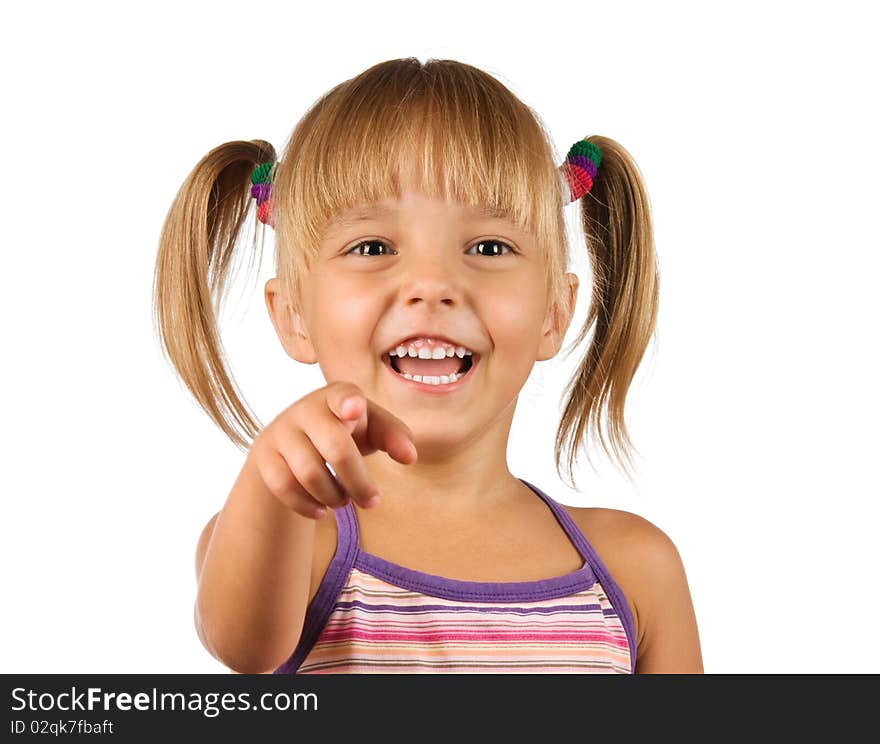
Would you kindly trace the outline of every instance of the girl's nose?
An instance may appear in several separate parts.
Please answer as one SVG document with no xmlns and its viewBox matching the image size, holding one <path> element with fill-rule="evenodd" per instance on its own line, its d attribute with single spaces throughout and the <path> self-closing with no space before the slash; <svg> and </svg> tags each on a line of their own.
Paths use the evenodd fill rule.
<svg viewBox="0 0 880 744">
<path fill-rule="evenodd" d="M 404 269 L 401 290 L 408 304 L 421 301 L 431 304 L 456 304 L 461 298 L 461 277 L 448 258 L 433 253 L 427 256 L 414 257 Z"/>
</svg>

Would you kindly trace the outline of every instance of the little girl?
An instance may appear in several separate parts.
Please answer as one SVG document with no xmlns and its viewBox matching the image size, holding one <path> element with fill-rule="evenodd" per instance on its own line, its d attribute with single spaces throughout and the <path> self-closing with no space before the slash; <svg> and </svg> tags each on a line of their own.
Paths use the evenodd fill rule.
<svg viewBox="0 0 880 744">
<path fill-rule="evenodd" d="M 626 392 L 655 328 L 658 280 L 648 200 L 636 166 L 627 152 L 612 139 L 594 136 L 574 144 L 561 167 L 537 116 L 502 84 L 483 71 L 457 61 L 407 58 L 379 63 L 327 92 L 297 124 L 279 159 L 267 141 L 232 141 L 213 149 L 197 164 L 180 189 L 164 223 L 156 269 L 155 311 L 165 352 L 203 409 L 248 456 L 222 510 L 207 523 L 197 547 L 196 627 L 206 649 L 235 672 L 321 673 L 362 672 L 572 673 L 703 672 L 696 622 L 680 554 L 665 533 L 636 514 L 613 509 L 568 507 L 507 469 L 507 441 L 519 393 L 535 364 L 558 354 L 575 308 L 579 280 L 568 267 L 564 204 L 577 200 L 594 273 L 589 316 L 575 343 L 594 332 L 570 387 L 555 444 L 556 468 L 565 444 L 569 471 L 589 425 L 612 455 L 598 420 L 606 416 L 611 448 L 621 463 L 631 447 L 623 417 Z M 217 319 L 232 260 L 253 199 L 259 221 L 276 230 L 276 275 L 265 287 L 266 306 L 285 352 L 303 364 L 318 363 L 327 385 L 302 396 L 262 428 L 248 410 L 223 362 Z"/>
</svg>

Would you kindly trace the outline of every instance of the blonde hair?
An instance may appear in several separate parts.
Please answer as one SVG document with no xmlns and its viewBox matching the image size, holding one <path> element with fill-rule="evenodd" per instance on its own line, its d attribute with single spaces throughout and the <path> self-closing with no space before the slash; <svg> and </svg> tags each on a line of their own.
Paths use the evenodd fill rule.
<svg viewBox="0 0 880 744">
<path fill-rule="evenodd" d="M 200 405 L 236 445 L 245 449 L 262 428 L 243 400 L 224 361 L 217 321 L 241 231 L 251 212 L 250 177 L 256 164 L 277 161 L 272 193 L 276 243 L 276 273 L 298 310 L 302 278 L 317 254 L 327 223 L 346 208 L 401 196 L 400 175 L 406 166 L 415 169 L 428 195 L 492 209 L 534 234 L 546 257 L 546 280 L 550 303 L 565 303 L 564 277 L 569 257 L 557 157 L 539 117 L 498 80 L 478 68 L 453 60 L 405 58 L 381 62 L 331 89 L 309 108 L 290 135 L 279 159 L 268 141 L 230 141 L 211 150 L 196 165 L 181 186 L 166 217 L 159 244 L 154 283 L 154 314 L 164 352 Z M 659 283 L 648 198 L 635 162 L 623 147 L 607 137 L 585 137 L 600 148 L 603 157 L 591 191 L 580 200 L 581 220 L 593 271 L 592 296 L 588 317 L 572 347 L 581 343 L 592 326 L 593 334 L 576 374 L 566 388 L 565 406 L 555 442 L 556 471 L 565 447 L 569 476 L 578 450 L 592 426 L 605 452 L 627 467 L 632 447 L 624 421 L 625 396 L 655 327 Z M 607 441 L 600 423 L 606 417 Z"/>
</svg>

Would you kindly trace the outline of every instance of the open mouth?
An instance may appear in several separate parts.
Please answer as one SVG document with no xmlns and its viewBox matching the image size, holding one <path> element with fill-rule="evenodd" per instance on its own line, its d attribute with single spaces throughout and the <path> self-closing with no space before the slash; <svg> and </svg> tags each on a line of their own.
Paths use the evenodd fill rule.
<svg viewBox="0 0 880 744">
<path fill-rule="evenodd" d="M 479 361 L 479 355 L 475 353 L 466 355 L 460 358 L 450 357 L 445 360 L 425 359 L 410 357 L 402 361 L 405 369 L 401 365 L 401 358 L 395 355 L 391 356 L 387 353 L 382 355 L 382 360 L 393 372 L 404 380 L 436 388 L 440 390 L 454 386 L 466 378 Z M 453 360 L 457 363 L 457 369 L 450 365 Z"/>
</svg>

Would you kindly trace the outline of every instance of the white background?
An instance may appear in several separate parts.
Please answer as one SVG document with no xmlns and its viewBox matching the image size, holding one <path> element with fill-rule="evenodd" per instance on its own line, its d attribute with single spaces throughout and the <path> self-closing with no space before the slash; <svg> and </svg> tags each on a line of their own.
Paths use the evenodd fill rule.
<svg viewBox="0 0 880 744">
<path fill-rule="evenodd" d="M 627 420 L 641 457 L 634 485 L 602 458 L 596 474 L 582 462 L 576 492 L 566 487 L 553 468 L 552 447 L 562 386 L 575 369 L 577 354 L 537 366 L 520 399 L 509 449 L 510 469 L 564 503 L 622 508 L 651 519 L 673 539 L 685 562 L 708 672 L 877 672 L 880 652 L 870 641 L 877 627 L 877 397 L 878 144 L 876 27 L 856 3 L 701 3 L 447 2 L 430 13 L 412 3 L 261 3 L 31 3 L 5 7 L 0 18 L 4 147 L 2 285 L 3 358 L 2 497 L 2 672 L 226 672 L 199 644 L 193 626 L 195 544 L 205 521 L 221 507 L 244 458 L 197 406 L 161 356 L 151 321 L 151 283 L 161 222 L 181 181 L 204 154 L 225 140 L 262 138 L 280 148 L 299 117 L 324 91 L 384 58 L 457 58 L 495 74 L 544 119 L 561 154 L 589 133 L 613 137 L 631 152 L 642 170 L 651 198 L 661 272 L 660 329 L 628 396 Z M 324 381 L 317 366 L 306 367 L 286 358 L 266 315 L 261 286 L 271 275 L 271 236 L 259 272 L 242 273 L 223 318 L 223 337 L 237 382 L 263 422 Z M 569 344 L 587 311 L 588 269 L 581 241 L 574 262 L 582 287 Z"/>
</svg>

